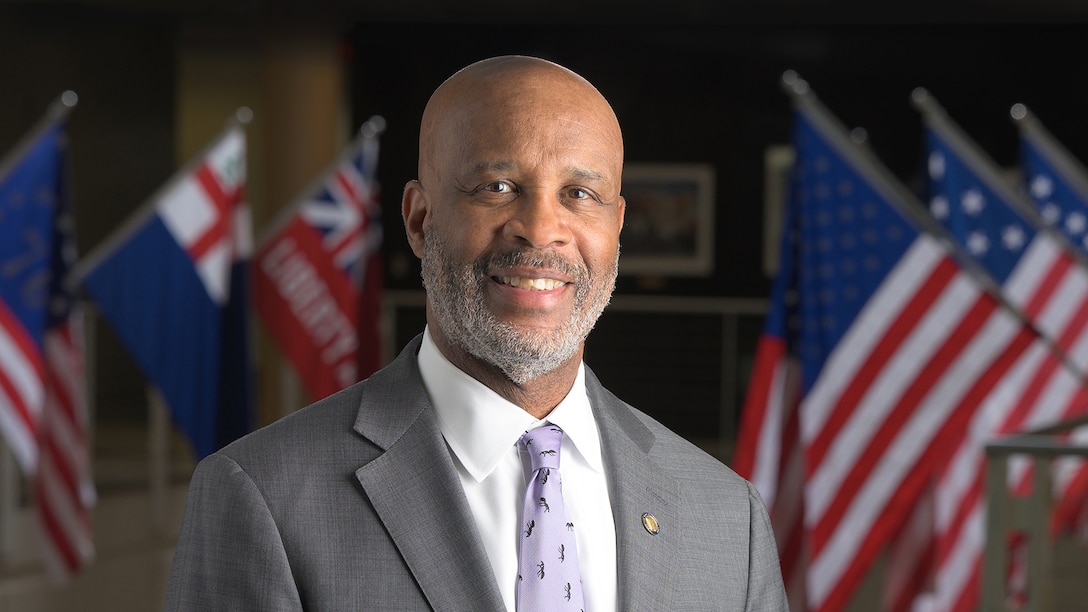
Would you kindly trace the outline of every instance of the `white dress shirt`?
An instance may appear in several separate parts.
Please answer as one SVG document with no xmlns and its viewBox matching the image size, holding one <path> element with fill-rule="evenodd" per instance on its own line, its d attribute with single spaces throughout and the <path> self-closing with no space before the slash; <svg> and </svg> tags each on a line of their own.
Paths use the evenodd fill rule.
<svg viewBox="0 0 1088 612">
<path fill-rule="evenodd" d="M 565 506 L 576 526 L 576 544 L 586 609 L 593 612 L 617 610 L 616 536 L 601 454 L 600 437 L 586 392 L 584 365 L 580 365 L 572 390 L 544 420 L 538 420 L 447 361 L 426 331 L 418 357 L 421 374 L 455 464 L 497 582 L 508 610 L 515 610 L 522 505 L 529 474 L 529 460 L 516 442 L 524 432 L 548 422 L 564 429 L 560 461 Z"/>
</svg>

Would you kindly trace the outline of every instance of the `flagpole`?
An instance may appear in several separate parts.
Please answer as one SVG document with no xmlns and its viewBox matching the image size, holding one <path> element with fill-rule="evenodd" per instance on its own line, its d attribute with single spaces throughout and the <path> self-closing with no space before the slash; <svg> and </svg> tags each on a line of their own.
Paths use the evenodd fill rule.
<svg viewBox="0 0 1088 612">
<path fill-rule="evenodd" d="M 384 118 L 378 115 L 373 115 L 361 126 L 352 142 L 309 183 L 287 206 L 280 210 L 261 232 L 256 242 L 258 250 L 287 225 L 297 212 L 305 203 L 308 197 L 319 189 L 334 170 L 362 149 L 371 148 L 377 144 L 378 137 L 385 131 L 386 125 Z M 364 168 L 363 176 L 368 178 L 373 177 L 376 155 L 368 155 L 364 161 L 370 167 Z"/>
<path fill-rule="evenodd" d="M 164 530 L 166 523 L 166 499 L 169 486 L 170 463 L 169 438 L 170 429 L 169 425 L 170 419 L 166 402 L 158 388 L 149 383 L 146 387 L 149 420 L 148 435 L 149 469 L 152 526 L 155 531 Z"/>
<path fill-rule="evenodd" d="M 1035 142 L 1051 164 L 1057 168 L 1082 200 L 1088 201 L 1088 170 L 1042 123 L 1023 103 L 1016 103 L 1010 109 L 1010 117 L 1023 136 Z"/>
<path fill-rule="evenodd" d="M 78 103 L 78 96 L 74 91 L 66 90 L 48 107 L 45 113 L 17 143 L 0 162 L 0 182 L 5 180 L 14 167 L 23 157 L 29 148 L 35 144 L 42 133 L 60 121 L 66 118 Z"/>
<path fill-rule="evenodd" d="M 195 171 L 196 167 L 204 161 L 208 154 L 235 130 L 246 126 L 253 120 L 253 113 L 249 108 L 243 106 L 238 109 L 227 121 L 221 132 L 194 155 L 163 184 L 137 207 L 118 228 L 100 243 L 71 268 L 70 281 L 77 286 L 89 272 L 100 264 L 102 260 L 108 257 L 136 231 L 155 212 L 157 201 Z"/>
</svg>

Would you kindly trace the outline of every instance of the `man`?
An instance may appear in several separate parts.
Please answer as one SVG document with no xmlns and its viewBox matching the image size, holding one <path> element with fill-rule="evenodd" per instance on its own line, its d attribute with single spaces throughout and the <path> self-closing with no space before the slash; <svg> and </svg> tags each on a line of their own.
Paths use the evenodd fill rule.
<svg viewBox="0 0 1088 612">
<path fill-rule="evenodd" d="M 548 479 L 523 462 L 532 448 L 518 438 L 546 422 L 561 442 L 558 452 L 571 548 L 561 549 L 554 567 L 577 567 L 573 590 L 586 610 L 787 610 L 775 547 L 764 506 L 751 486 L 715 460 L 607 392 L 582 362 L 583 342 L 614 290 L 624 206 L 620 185 L 623 156 L 621 131 L 611 107 L 592 85 L 566 68 L 531 57 L 501 57 L 475 63 L 446 80 L 431 97 L 421 123 L 418 179 L 405 187 L 402 206 L 409 243 L 421 260 L 427 296 L 427 327 L 391 365 L 368 379 L 238 441 L 202 461 L 193 477 L 168 592 L 168 609 L 339 610 L 387 609 L 498 610 L 518 608 L 528 572 L 519 571 L 519 551 L 536 524 L 527 513 L 551 510 L 544 497 L 522 506 L 527 484 Z"/>
</svg>

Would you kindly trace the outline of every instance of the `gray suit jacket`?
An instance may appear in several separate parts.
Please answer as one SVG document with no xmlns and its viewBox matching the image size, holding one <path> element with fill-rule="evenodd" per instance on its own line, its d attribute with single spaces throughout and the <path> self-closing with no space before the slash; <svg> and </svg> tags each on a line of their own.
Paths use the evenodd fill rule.
<svg viewBox="0 0 1088 612">
<path fill-rule="evenodd" d="M 421 340 L 417 337 L 390 366 L 368 379 L 243 438 L 201 461 L 193 475 L 168 589 L 167 610 L 501 610 L 504 606 L 467 502 L 420 377 L 416 357 Z M 619 607 L 623 610 L 708 610 L 785 612 L 787 608 L 775 546 L 765 509 L 752 486 L 714 459 L 609 393 L 587 370 L 587 391 L 599 426 L 618 540 Z M 658 518 L 661 533 L 651 536 L 640 520 L 646 511 Z"/>
</svg>

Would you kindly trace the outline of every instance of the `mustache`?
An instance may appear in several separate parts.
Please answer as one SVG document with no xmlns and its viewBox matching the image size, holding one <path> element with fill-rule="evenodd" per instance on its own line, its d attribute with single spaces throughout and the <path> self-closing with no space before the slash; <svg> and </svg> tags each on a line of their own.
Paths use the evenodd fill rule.
<svg viewBox="0 0 1088 612">
<path fill-rule="evenodd" d="M 577 282 L 588 278 L 589 272 L 586 266 L 573 262 L 551 250 L 535 249 L 521 249 L 513 251 L 500 253 L 493 252 L 482 255 L 474 263 L 474 270 L 478 276 L 489 276 L 493 270 L 512 267 L 529 267 L 553 270 L 569 276 Z"/>
</svg>

